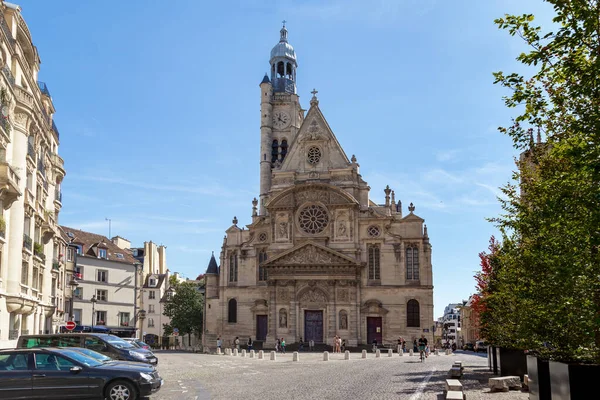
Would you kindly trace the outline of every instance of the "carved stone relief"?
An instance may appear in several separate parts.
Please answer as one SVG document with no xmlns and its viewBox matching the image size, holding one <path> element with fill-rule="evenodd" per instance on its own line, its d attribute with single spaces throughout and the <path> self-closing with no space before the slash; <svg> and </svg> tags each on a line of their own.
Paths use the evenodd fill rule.
<svg viewBox="0 0 600 400">
<path fill-rule="evenodd" d="M 290 296 L 288 290 L 280 288 L 277 293 L 277 298 L 278 302 L 282 302 L 285 303 L 290 301 Z"/>
<path fill-rule="evenodd" d="M 16 113 L 14 114 L 15 122 L 19 125 L 26 127 L 28 116 L 26 113 Z"/>
<path fill-rule="evenodd" d="M 300 298 L 300 302 L 317 303 L 326 303 L 327 299 L 324 293 L 319 290 L 309 290 L 305 292 L 304 292 Z"/>
<path fill-rule="evenodd" d="M 338 300 L 341 302 L 348 302 L 349 300 L 349 293 L 348 289 L 340 289 L 338 292 Z"/>
<path fill-rule="evenodd" d="M 286 212 L 279 212 L 276 217 L 275 224 L 275 236 L 277 241 L 281 241 L 285 242 L 289 241 L 290 235 L 290 231 L 289 214 Z"/>
<path fill-rule="evenodd" d="M 330 263 L 338 261 L 338 257 L 336 257 L 323 251 L 311 245 L 309 245 L 289 255 L 283 261 L 290 264 L 321 264 Z"/>
<path fill-rule="evenodd" d="M 302 203 L 310 201 L 319 201 L 325 203 L 329 203 L 329 193 L 324 190 L 307 190 L 300 192 L 296 193 L 296 198 L 298 203 Z"/>
</svg>

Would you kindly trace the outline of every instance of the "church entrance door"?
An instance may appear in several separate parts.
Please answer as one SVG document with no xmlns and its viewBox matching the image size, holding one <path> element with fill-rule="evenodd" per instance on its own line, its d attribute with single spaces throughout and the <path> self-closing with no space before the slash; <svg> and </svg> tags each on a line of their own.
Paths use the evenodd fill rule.
<svg viewBox="0 0 600 400">
<path fill-rule="evenodd" d="M 257 315 L 256 318 L 256 340 L 259 341 L 263 341 L 266 339 L 268 328 L 268 316 L 266 315 Z"/>
<path fill-rule="evenodd" d="M 367 317 L 367 343 L 372 344 L 374 339 L 377 340 L 377 343 L 380 344 L 382 343 L 382 317 Z"/>
<path fill-rule="evenodd" d="M 304 340 L 307 342 L 312 340 L 316 343 L 323 343 L 323 311 L 319 311 L 305 310 L 304 313 L 305 318 L 304 322 L 305 330 Z"/>
</svg>

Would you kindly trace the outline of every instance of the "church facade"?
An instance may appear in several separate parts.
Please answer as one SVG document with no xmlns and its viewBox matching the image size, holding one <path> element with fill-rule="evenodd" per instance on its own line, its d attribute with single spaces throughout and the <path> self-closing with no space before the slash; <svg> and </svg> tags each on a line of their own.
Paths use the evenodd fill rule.
<svg viewBox="0 0 600 400">
<path fill-rule="evenodd" d="M 266 74 L 260 86 L 261 105 L 260 126 L 260 196 L 253 200 L 252 222 L 244 227 L 239 227 L 237 217 L 226 232 L 218 263 L 213 254 L 206 273 L 205 332 L 203 339 L 205 346 L 214 347 L 219 336 L 225 345 L 239 336 L 243 344 L 250 337 L 268 348 L 273 346 L 277 338 L 284 338 L 287 343 L 313 340 L 317 343 L 332 344 L 334 335 L 340 336 L 350 346 L 373 343 L 395 343 L 400 335 L 408 342 L 423 335 L 433 340 L 433 298 L 431 246 L 424 220 L 416 215 L 412 202 L 406 214 L 390 187 L 383 188 L 386 204 L 377 204 L 369 199 L 370 188 L 360 174 L 356 156 L 348 158 L 322 113 L 314 89 L 308 112 L 302 109 L 296 90 L 296 54 L 287 37 L 285 25 L 280 32 L 280 40 L 270 53 L 270 77 Z"/>
</svg>

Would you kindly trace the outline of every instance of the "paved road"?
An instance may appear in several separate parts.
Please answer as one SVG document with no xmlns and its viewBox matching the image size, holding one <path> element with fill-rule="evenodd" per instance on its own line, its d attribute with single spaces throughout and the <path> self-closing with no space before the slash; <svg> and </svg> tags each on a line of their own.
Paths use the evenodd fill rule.
<svg viewBox="0 0 600 400">
<path fill-rule="evenodd" d="M 487 382 L 490 376 L 485 356 L 469 352 L 458 352 L 452 355 L 431 356 L 422 364 L 417 356 L 410 357 L 407 353 L 401 357 L 396 353 L 391 358 L 382 352 L 380 359 L 370 352 L 367 359 L 362 359 L 360 354 L 351 354 L 351 360 L 344 360 L 344 354 L 330 354 L 330 361 L 324 363 L 322 353 L 301 353 L 299 362 L 292 362 L 292 354 L 277 354 L 277 360 L 271 362 L 266 352 L 264 360 L 240 356 L 208 355 L 179 352 L 175 353 L 159 352 L 159 370 L 165 381 L 163 388 L 150 400 L 205 400 L 209 399 L 244 400 L 314 399 L 375 400 L 396 399 L 419 400 L 440 400 L 444 398 L 442 394 L 447 373 L 454 361 L 461 360 L 465 369 L 462 381 L 468 400 L 479 399 L 524 400 L 528 399 L 527 393 L 513 391 L 506 393 L 489 393 Z"/>
</svg>

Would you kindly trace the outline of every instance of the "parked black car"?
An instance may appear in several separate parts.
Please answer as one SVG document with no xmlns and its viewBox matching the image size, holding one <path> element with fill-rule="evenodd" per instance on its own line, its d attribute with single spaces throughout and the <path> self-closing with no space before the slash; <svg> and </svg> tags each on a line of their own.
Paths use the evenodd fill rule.
<svg viewBox="0 0 600 400">
<path fill-rule="evenodd" d="M 123 363 L 102 362 L 71 349 L 43 348 L 33 348 L 29 349 L 20 349 L 0 350 L 0 398 L 4 400 L 25 399 L 87 399 L 132 400 L 155 393 L 161 388 L 163 382 L 158 373 L 152 366 L 140 363 L 131 363 L 127 365 Z"/>
<path fill-rule="evenodd" d="M 96 351 L 114 359 L 129 361 L 143 362 L 155 365 L 158 363 L 158 359 L 151 351 L 139 348 L 133 344 L 113 335 L 97 333 L 72 333 L 68 334 L 27 335 L 20 336 L 17 343 L 17 348 L 59 347 L 81 347 L 90 349 Z"/>
<path fill-rule="evenodd" d="M 463 346 L 463 350 L 472 351 L 476 350 L 474 348 L 474 344 L 472 343 L 467 343 Z"/>
</svg>

